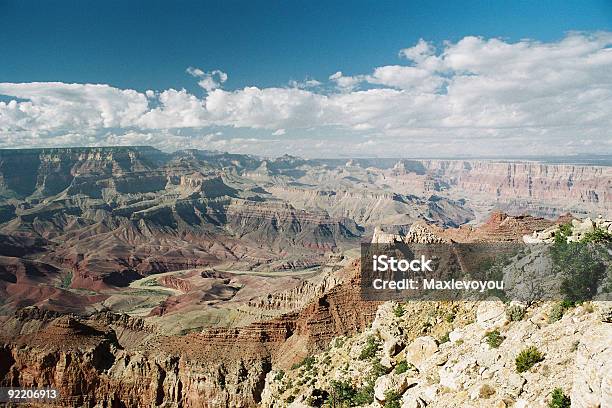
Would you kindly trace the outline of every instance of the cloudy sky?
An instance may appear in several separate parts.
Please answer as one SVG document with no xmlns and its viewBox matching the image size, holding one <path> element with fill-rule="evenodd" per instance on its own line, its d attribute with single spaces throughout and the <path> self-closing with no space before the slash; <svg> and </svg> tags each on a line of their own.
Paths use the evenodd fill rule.
<svg viewBox="0 0 612 408">
<path fill-rule="evenodd" d="M 318 8 L 309 2 L 239 1 L 201 3 L 109 2 L 102 6 L 92 2 L 0 2 L 3 27 L 0 37 L 0 147 L 82 146 L 87 145 L 152 145 L 167 151 L 191 147 L 275 156 L 288 153 L 309 157 L 369 156 L 408 157 L 569 155 L 581 153 L 612 154 L 612 7 L 606 2 L 513 2 L 511 8 L 493 7 L 486 2 L 468 2 L 459 7 L 429 2 L 393 3 L 375 7 L 376 2 L 338 2 Z"/>
</svg>

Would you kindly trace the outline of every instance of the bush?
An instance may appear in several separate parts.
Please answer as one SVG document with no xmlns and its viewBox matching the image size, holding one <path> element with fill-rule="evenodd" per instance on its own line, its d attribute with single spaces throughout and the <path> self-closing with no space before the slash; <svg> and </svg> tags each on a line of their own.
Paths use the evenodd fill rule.
<svg viewBox="0 0 612 408">
<path fill-rule="evenodd" d="M 551 400 L 548 405 L 548 408 L 571 408 L 571 399 L 567 396 L 566 396 L 561 388 L 555 388 L 552 393 Z"/>
<path fill-rule="evenodd" d="M 446 332 L 439 340 L 439 344 L 442 344 L 450 341 L 449 334 L 449 332 Z"/>
<path fill-rule="evenodd" d="M 401 374 L 407 371 L 412 368 L 410 364 L 405 360 L 401 360 L 396 366 L 394 370 L 396 374 Z"/>
<path fill-rule="evenodd" d="M 369 382 L 365 386 L 358 390 L 353 400 L 354 404 L 357 406 L 368 405 L 374 402 L 374 384 Z"/>
<path fill-rule="evenodd" d="M 275 381 L 281 381 L 283 378 L 285 374 L 283 370 L 279 370 L 281 371 L 278 371 L 274 378 Z"/>
<path fill-rule="evenodd" d="M 341 381 L 333 380 L 331 383 L 331 390 L 329 394 L 329 401 L 331 406 L 341 405 L 345 403 L 351 404 L 357 392 L 350 382 L 346 381 Z"/>
<path fill-rule="evenodd" d="M 388 373 L 388 368 L 382 365 L 380 361 L 380 358 L 375 358 L 377 359 L 373 359 L 371 371 L 370 373 L 371 377 L 374 381 L 379 377 Z"/>
<path fill-rule="evenodd" d="M 556 303 L 551 310 L 548 320 L 549 323 L 553 323 L 559 320 L 563 317 L 564 311 L 564 309 L 560 303 Z"/>
<path fill-rule="evenodd" d="M 297 369 L 301 367 L 304 367 L 306 371 L 308 371 L 312 369 L 314 365 L 315 361 L 315 357 L 313 356 L 309 356 L 305 358 L 300 362 L 295 364 L 291 367 L 293 371 L 294 370 Z"/>
<path fill-rule="evenodd" d="M 455 311 L 451 311 L 445 315 L 445 320 L 447 323 L 451 323 L 455 320 L 456 316 L 456 312 Z"/>
<path fill-rule="evenodd" d="M 591 242 L 612 242 L 612 233 L 607 232 L 607 231 L 600 228 L 597 228 L 592 231 L 585 234 L 580 242 L 586 243 Z"/>
<path fill-rule="evenodd" d="M 494 331 L 487 332 L 485 336 L 487 344 L 492 348 L 498 348 L 504 340 L 505 338 L 500 334 L 499 330 L 492 330 Z"/>
<path fill-rule="evenodd" d="M 601 256 L 607 256 L 606 249 L 601 247 L 611 242 L 604 233 L 596 230 L 588 234 L 579 242 L 569 242 L 559 234 L 555 238 L 555 242 L 551 248 L 551 256 L 555 270 L 561 273 L 562 277 L 560 289 L 565 299 L 575 303 L 591 300 L 596 293 L 600 282 L 606 273 L 606 265 L 601 260 Z"/>
<path fill-rule="evenodd" d="M 540 351 L 534 346 L 530 346 L 520 352 L 515 359 L 516 369 L 518 373 L 522 373 L 528 370 L 536 364 L 544 360 L 544 357 Z"/>
<path fill-rule="evenodd" d="M 401 406 L 401 395 L 397 392 L 394 390 L 387 390 L 385 393 L 385 402 L 383 406 L 385 408 L 400 408 Z"/>
<path fill-rule="evenodd" d="M 331 388 L 326 401 L 331 406 L 358 406 L 370 404 L 374 401 L 374 382 L 368 382 L 365 386 L 360 389 L 356 389 L 349 381 L 341 381 L 333 380 L 331 383 Z"/>
<path fill-rule="evenodd" d="M 403 305 L 398 303 L 393 309 L 393 312 L 395 316 L 399 318 L 403 316 L 405 314 L 405 310 L 403 306 Z"/>
<path fill-rule="evenodd" d="M 561 241 L 562 240 L 566 241 L 567 237 L 571 236 L 572 232 L 572 225 L 571 223 L 567 223 L 559 226 L 559 230 L 557 234 L 555 236 L 555 240 Z"/>
<path fill-rule="evenodd" d="M 380 341 L 376 337 L 372 335 L 367 338 L 365 347 L 362 350 L 359 357 L 360 360 L 365 360 L 374 357 L 380 345 Z"/>
<path fill-rule="evenodd" d="M 508 320 L 513 321 L 520 321 L 524 318 L 525 314 L 525 308 L 522 307 L 518 305 L 511 305 L 506 311 L 506 313 Z"/>
<path fill-rule="evenodd" d="M 575 306 L 574 302 L 567 300 L 558 303 L 554 305 L 552 309 L 548 319 L 549 323 L 553 323 L 561 319 L 565 313 L 565 311 Z"/>
</svg>

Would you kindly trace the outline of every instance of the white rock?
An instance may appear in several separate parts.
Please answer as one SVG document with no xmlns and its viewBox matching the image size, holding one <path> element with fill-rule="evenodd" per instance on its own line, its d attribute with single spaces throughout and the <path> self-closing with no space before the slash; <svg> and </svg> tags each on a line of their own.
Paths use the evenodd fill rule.
<svg viewBox="0 0 612 408">
<path fill-rule="evenodd" d="M 612 342 L 612 327 L 606 323 L 601 326 L 593 328 L 582 337 L 577 351 L 571 398 L 573 408 L 608 407 L 612 406 Z"/>
<path fill-rule="evenodd" d="M 430 357 L 438 351 L 438 346 L 434 338 L 430 336 L 426 336 L 417 338 L 407 346 L 405 350 L 406 360 L 420 370 L 424 367 L 424 362 Z"/>
<path fill-rule="evenodd" d="M 396 302 L 386 302 L 378 308 L 374 322 L 372 324 L 372 330 L 377 333 L 383 342 L 382 347 L 384 356 L 392 357 L 398 353 L 404 346 L 402 329 L 401 331 L 398 322 L 399 318 L 394 314 L 394 308 L 398 306 Z"/>
<path fill-rule="evenodd" d="M 454 343 L 463 338 L 464 334 L 463 330 L 456 328 L 449 333 L 449 340 Z"/>
<path fill-rule="evenodd" d="M 394 390 L 399 394 L 403 394 L 407 389 L 417 384 L 418 384 L 418 379 L 410 376 L 409 373 L 405 373 L 399 374 L 392 373 L 379 377 L 376 381 L 374 387 L 374 392 L 375 398 L 379 401 L 385 401 L 385 393 L 390 390 Z"/>
<path fill-rule="evenodd" d="M 515 408 L 528 408 L 529 406 L 529 402 L 523 399 L 519 399 L 515 402 L 514 407 Z"/>
<path fill-rule="evenodd" d="M 476 313 L 476 319 L 479 326 L 486 329 L 491 328 L 504 323 L 506 319 L 505 306 L 498 298 L 491 298 L 486 301 L 481 302 L 478 307 Z"/>
<path fill-rule="evenodd" d="M 415 389 L 413 390 L 409 390 L 409 392 L 405 393 L 402 398 L 402 403 L 401 408 L 425 408 L 428 404 L 418 395 L 420 391 Z"/>
</svg>

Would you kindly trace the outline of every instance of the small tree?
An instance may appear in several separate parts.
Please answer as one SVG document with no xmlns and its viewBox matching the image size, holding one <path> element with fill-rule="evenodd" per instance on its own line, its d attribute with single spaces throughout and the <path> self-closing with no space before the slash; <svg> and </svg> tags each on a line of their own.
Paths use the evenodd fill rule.
<svg viewBox="0 0 612 408">
<path fill-rule="evenodd" d="M 520 352 L 515 359 L 516 369 L 518 373 L 522 373 L 528 370 L 536 364 L 544 360 L 543 354 L 534 346 L 530 346 Z"/>
<path fill-rule="evenodd" d="M 552 393 L 551 400 L 548 404 L 548 408 L 571 408 L 571 401 L 570 397 L 566 396 L 561 388 L 555 388 Z"/>
</svg>

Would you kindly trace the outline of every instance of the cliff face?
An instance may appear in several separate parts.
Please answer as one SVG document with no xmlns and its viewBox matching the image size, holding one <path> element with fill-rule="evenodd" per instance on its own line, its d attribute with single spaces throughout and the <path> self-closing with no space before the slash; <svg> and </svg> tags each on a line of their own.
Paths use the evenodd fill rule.
<svg viewBox="0 0 612 408">
<path fill-rule="evenodd" d="M 275 319 L 235 329 L 216 328 L 183 336 L 158 336 L 140 320 L 106 313 L 86 319 L 77 319 L 32 309 L 4 322 L 5 332 L 0 343 L 0 385 L 26 386 L 48 384 L 59 389 L 62 396 L 59 406 L 114 406 L 120 402 L 129 407 L 151 406 L 216 407 L 252 407 L 260 403 L 266 375 L 274 366 L 287 368 L 312 352 L 320 351 L 332 338 L 361 330 L 373 320 L 377 304 L 360 300 L 356 271 L 357 264 L 353 263 L 338 276 L 343 282 L 320 294 L 297 312 L 287 314 Z"/>
<path fill-rule="evenodd" d="M 531 163 L 506 163 L 483 161 L 448 161 L 432 160 L 422 162 L 429 173 L 441 179 L 452 189 L 459 189 L 458 193 L 494 198 L 501 202 L 527 200 L 536 200 L 563 207 L 564 202 L 567 210 L 572 209 L 571 203 L 581 203 L 586 208 L 610 211 L 612 207 L 612 167 L 566 165 Z"/>
</svg>

